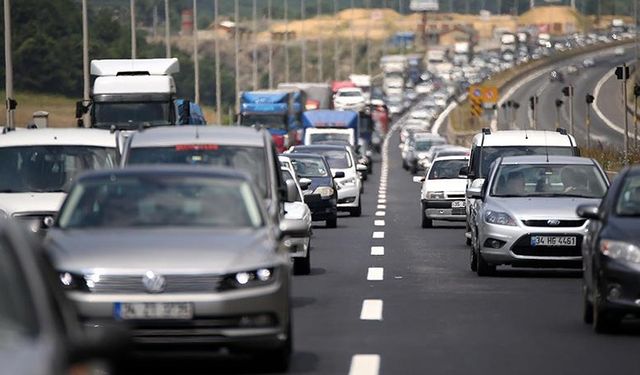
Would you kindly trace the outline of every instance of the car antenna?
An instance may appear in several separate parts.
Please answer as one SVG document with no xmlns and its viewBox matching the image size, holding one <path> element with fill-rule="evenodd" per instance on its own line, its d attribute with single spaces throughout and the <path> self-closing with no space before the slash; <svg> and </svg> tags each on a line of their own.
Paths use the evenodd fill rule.
<svg viewBox="0 0 640 375">
<path fill-rule="evenodd" d="M 195 135 L 196 139 L 199 139 L 199 126 L 195 126 Z"/>
<path fill-rule="evenodd" d="M 546 161 L 548 164 L 549 160 L 549 152 L 548 148 L 547 135 L 546 130 L 544 133 L 545 145 L 545 149 Z"/>
</svg>

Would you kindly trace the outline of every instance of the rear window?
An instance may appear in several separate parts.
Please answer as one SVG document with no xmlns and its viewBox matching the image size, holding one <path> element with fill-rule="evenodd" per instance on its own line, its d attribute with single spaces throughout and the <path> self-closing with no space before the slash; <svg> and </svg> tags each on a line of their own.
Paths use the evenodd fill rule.
<svg viewBox="0 0 640 375">
<path fill-rule="evenodd" d="M 473 149 L 471 157 L 471 166 L 470 170 L 474 172 L 476 178 L 486 178 L 492 163 L 500 157 L 529 155 L 544 155 L 548 153 L 549 155 L 572 156 L 577 155 L 577 150 L 575 147 L 557 146 L 489 146 L 479 147 Z"/>
</svg>

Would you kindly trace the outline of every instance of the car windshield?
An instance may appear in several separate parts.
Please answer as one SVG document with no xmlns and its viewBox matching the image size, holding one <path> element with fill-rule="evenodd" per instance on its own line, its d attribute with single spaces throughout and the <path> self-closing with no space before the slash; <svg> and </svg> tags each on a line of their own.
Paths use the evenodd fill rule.
<svg viewBox="0 0 640 375">
<path fill-rule="evenodd" d="M 187 144 L 168 147 L 131 147 L 126 164 L 180 164 L 205 165 L 229 167 L 249 174 L 257 185 L 263 197 L 268 198 L 268 187 L 267 174 L 265 168 L 265 157 L 263 147 L 228 146 L 209 144 L 192 145 Z"/>
<path fill-rule="evenodd" d="M 350 139 L 350 135 L 345 133 L 318 133 L 310 135 L 310 144 L 316 143 L 320 143 L 337 142 L 341 144 L 349 144 Z"/>
<path fill-rule="evenodd" d="M 435 145 L 444 143 L 444 140 L 436 139 L 427 139 L 423 140 L 416 140 L 415 143 L 415 150 L 418 151 L 428 151 Z"/>
<path fill-rule="evenodd" d="M 249 184 L 245 181 L 217 178 L 177 175 L 173 176 L 155 175 L 138 176 L 110 176 L 79 183 L 71 192 L 60 214 L 59 227 L 63 229 L 80 228 L 106 228 L 157 227 L 175 226 L 184 227 L 245 228 L 256 228 L 263 225 L 263 218 Z"/>
<path fill-rule="evenodd" d="M 338 92 L 337 96 L 342 97 L 361 97 L 362 95 L 362 93 L 358 91 L 340 91 L 342 92 Z"/>
<path fill-rule="evenodd" d="M 562 146 L 509 146 L 485 146 L 475 148 L 472 155 L 472 163 L 471 167 L 477 178 L 486 178 L 492 163 L 499 157 L 528 155 L 543 155 L 547 154 L 551 155 L 574 156 L 574 148 Z"/>
<path fill-rule="evenodd" d="M 344 169 L 352 167 L 351 159 L 349 153 L 345 150 L 333 150 L 313 149 L 305 150 L 305 152 L 321 155 L 325 157 L 331 169 Z"/>
<path fill-rule="evenodd" d="M 443 160 L 437 161 L 431 166 L 430 171 L 428 177 L 429 180 L 444 179 L 455 179 L 460 178 L 459 173 L 461 168 L 466 167 L 468 162 L 465 158 L 460 160 Z"/>
<path fill-rule="evenodd" d="M 616 207 L 616 214 L 622 216 L 640 216 L 640 175 L 635 175 L 627 176 L 620 191 Z"/>
<path fill-rule="evenodd" d="M 52 146 L 45 145 L 41 146 L 0 147 L 0 192 L 4 193 L 43 192 L 63 192 L 67 190 L 76 176 L 83 171 L 106 168 L 112 168 L 117 165 L 115 148 L 84 146 Z"/>
<path fill-rule="evenodd" d="M 170 102 L 166 101 L 153 101 L 149 102 L 95 102 L 93 105 L 93 126 L 100 128 L 109 128 L 113 125 L 135 129 L 141 124 L 147 126 L 157 126 L 170 125 Z"/>
<path fill-rule="evenodd" d="M 269 129 L 274 129 L 287 130 L 287 120 L 285 114 L 243 114 L 241 117 L 241 121 L 240 125 L 245 126 L 262 126 Z"/>
<path fill-rule="evenodd" d="M 8 243 L 4 240 L 0 240 L 0 347 L 13 345 L 17 340 L 37 335 L 38 327 L 37 319 L 34 313 L 35 309 L 27 283 L 24 277 L 23 269 Z"/>
<path fill-rule="evenodd" d="M 500 166 L 493 178 L 491 186 L 491 195 L 498 197 L 569 197 L 592 198 L 602 198 L 607 191 L 607 184 L 599 169 L 593 165 L 559 165 L 537 164 L 512 164 Z"/>
<path fill-rule="evenodd" d="M 325 166 L 324 162 L 319 158 L 292 158 L 292 163 L 295 171 L 298 176 L 302 178 L 305 177 L 309 178 L 316 177 L 329 177 L 329 172 Z"/>
</svg>

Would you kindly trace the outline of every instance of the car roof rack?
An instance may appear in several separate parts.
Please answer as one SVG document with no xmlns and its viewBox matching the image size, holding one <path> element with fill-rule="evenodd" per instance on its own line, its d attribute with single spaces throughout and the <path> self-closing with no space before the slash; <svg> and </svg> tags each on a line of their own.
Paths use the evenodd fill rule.
<svg viewBox="0 0 640 375">
<path fill-rule="evenodd" d="M 486 128 L 482 128 L 482 133 L 487 135 L 491 134 L 491 130 L 492 129 L 488 128 L 484 127 Z"/>
<path fill-rule="evenodd" d="M 562 135 L 566 135 L 568 134 L 566 129 L 564 128 L 558 127 L 556 130 L 556 132 L 560 133 Z"/>
</svg>

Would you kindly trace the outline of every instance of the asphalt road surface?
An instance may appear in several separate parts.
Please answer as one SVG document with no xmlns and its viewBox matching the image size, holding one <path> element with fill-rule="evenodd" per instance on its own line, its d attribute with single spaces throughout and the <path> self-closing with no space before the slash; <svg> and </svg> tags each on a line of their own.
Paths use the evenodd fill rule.
<svg viewBox="0 0 640 375">
<path fill-rule="evenodd" d="M 320 225 L 314 229 L 311 276 L 294 276 L 294 351 L 290 374 L 349 374 L 354 375 L 387 374 L 399 375 L 418 374 L 631 374 L 638 373 L 638 351 L 640 347 L 640 322 L 625 323 L 616 334 L 598 335 L 581 321 L 581 275 L 577 271 L 500 269 L 496 277 L 480 278 L 469 270 L 469 250 L 464 243 L 464 230 L 461 224 L 438 223 L 434 229 L 420 229 L 418 197 L 419 185 L 401 168 L 397 132 L 390 137 L 389 149 L 388 176 L 381 184 L 381 162 L 375 164 L 375 172 L 365 186 L 363 215 L 359 218 L 340 217 L 337 229 L 327 229 Z M 197 360 L 162 356 L 142 363 L 137 373 L 206 374 L 264 374 L 263 365 L 247 358 Z"/>
</svg>

